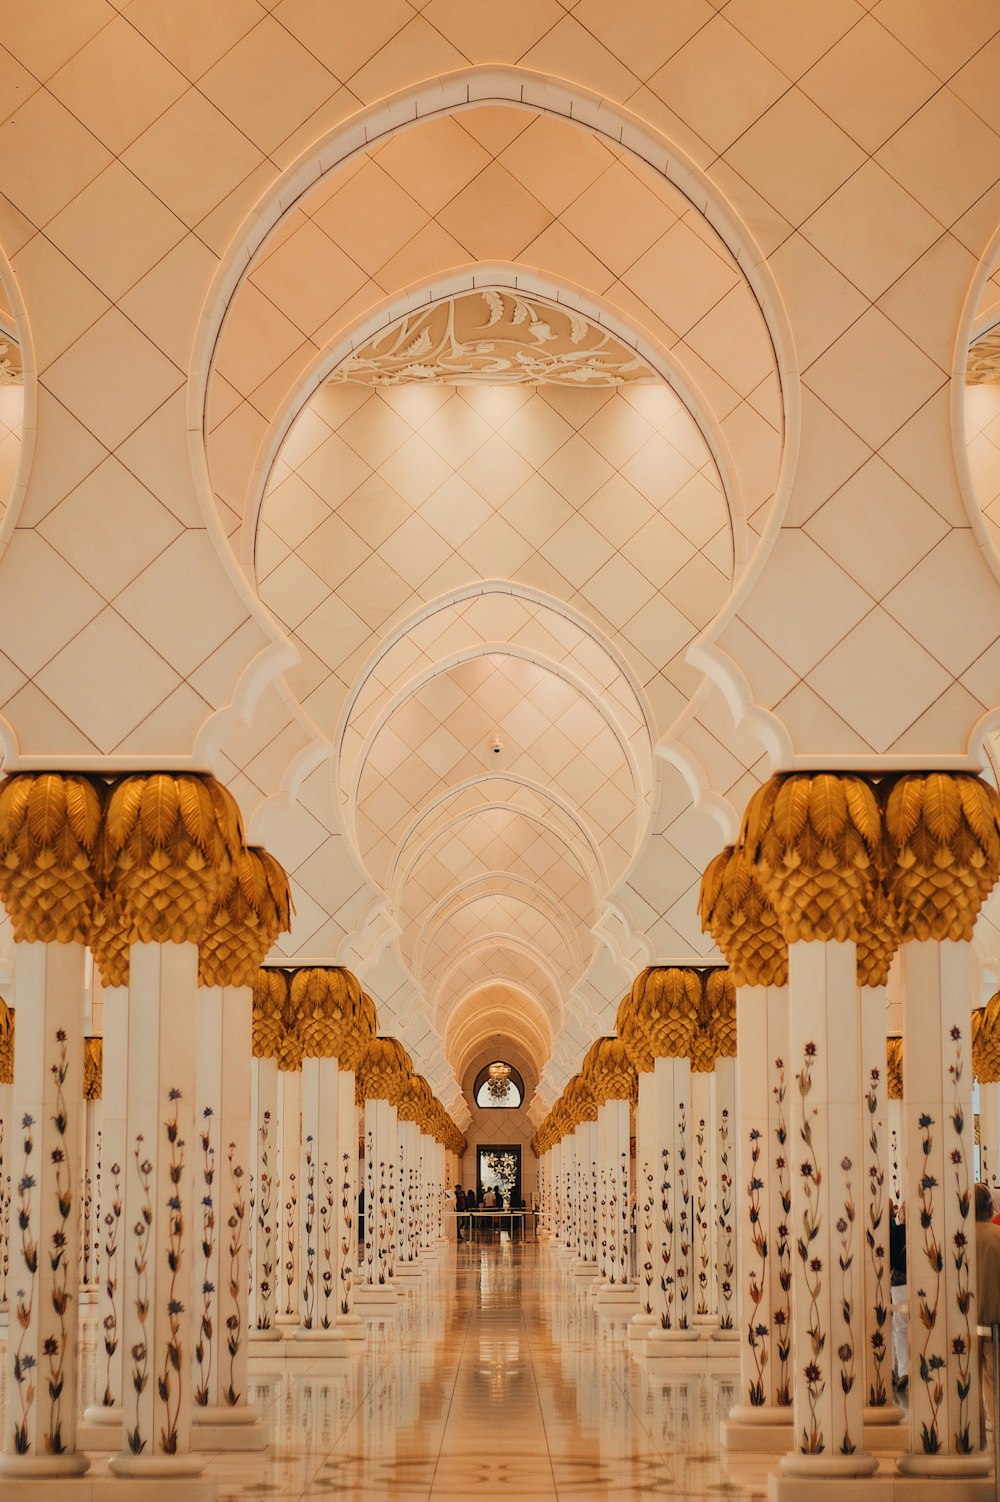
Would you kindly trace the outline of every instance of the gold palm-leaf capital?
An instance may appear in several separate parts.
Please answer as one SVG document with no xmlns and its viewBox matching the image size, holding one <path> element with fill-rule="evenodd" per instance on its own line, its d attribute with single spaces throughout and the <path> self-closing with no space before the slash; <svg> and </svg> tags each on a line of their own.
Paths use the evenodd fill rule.
<svg viewBox="0 0 1000 1502">
<path fill-rule="evenodd" d="M 123 777 L 113 785 L 108 796 L 101 838 L 101 865 L 107 885 L 107 900 L 125 928 L 129 942 L 200 942 L 242 851 L 242 827 L 237 806 L 231 795 L 211 775 L 191 773 L 153 773 Z"/>
<path fill-rule="evenodd" d="M 99 843 L 104 792 L 104 785 L 79 773 L 13 773 L 0 782 L 0 897 L 11 919 L 16 940 L 33 942 L 89 943 L 94 914 L 101 902 Z"/>
<path fill-rule="evenodd" d="M 969 940 L 980 909 L 1000 874 L 1000 796 L 987 782 L 972 773 L 915 772 L 885 778 L 883 786 L 886 838 L 884 887 L 897 922 L 901 940 Z"/>
</svg>

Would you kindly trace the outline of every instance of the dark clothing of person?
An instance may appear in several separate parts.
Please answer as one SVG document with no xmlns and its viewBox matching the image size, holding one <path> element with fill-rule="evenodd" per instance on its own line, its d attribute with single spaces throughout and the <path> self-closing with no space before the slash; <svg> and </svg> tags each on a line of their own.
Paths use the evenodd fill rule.
<svg viewBox="0 0 1000 1502">
<path fill-rule="evenodd" d="M 896 1220 L 895 1211 L 890 1211 L 889 1234 L 890 1285 L 895 1286 L 905 1285 L 907 1280 L 906 1241 L 906 1227 Z"/>
</svg>

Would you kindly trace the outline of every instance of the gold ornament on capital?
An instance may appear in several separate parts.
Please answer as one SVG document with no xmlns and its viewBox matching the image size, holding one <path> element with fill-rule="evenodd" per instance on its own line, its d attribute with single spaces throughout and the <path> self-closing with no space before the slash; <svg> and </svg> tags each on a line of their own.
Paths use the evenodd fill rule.
<svg viewBox="0 0 1000 1502">
<path fill-rule="evenodd" d="M 977 915 L 1000 874 L 1000 796 L 987 782 L 971 773 L 905 773 L 886 780 L 884 812 L 887 853 L 886 892 L 898 923 L 901 940 L 970 940 Z"/>
<path fill-rule="evenodd" d="M 209 775 L 156 773 L 124 777 L 111 787 L 102 828 L 100 859 L 113 921 L 124 923 L 127 942 L 199 942 L 238 862 L 243 843 L 241 816 L 232 795 Z"/>
<path fill-rule="evenodd" d="M 102 900 L 97 853 L 101 832 L 103 786 L 85 776 L 71 773 L 13 773 L 0 783 L 0 895 L 12 922 L 15 940 L 25 942 L 89 943 L 95 914 Z"/>
<path fill-rule="evenodd" d="M 877 864 L 882 842 L 882 816 L 873 787 L 860 775 L 822 773 L 780 774 L 772 778 L 750 799 L 742 824 L 741 843 L 777 915 L 786 942 L 855 940 L 866 930 L 874 889 L 880 874 Z"/>
<path fill-rule="evenodd" d="M 302 1048 L 303 1057 L 340 1059 L 342 1052 L 351 1048 L 351 1041 L 357 1028 L 361 1004 L 360 984 L 351 972 L 341 967 L 312 967 L 293 970 L 290 986 L 291 1001 L 298 1019 L 298 1034 Z"/>
<path fill-rule="evenodd" d="M 726 846 L 709 864 L 702 878 L 698 906 L 703 931 L 710 932 L 726 959 L 736 985 L 782 986 L 787 984 L 787 946 L 778 916 L 767 893 L 741 847 Z"/>
<path fill-rule="evenodd" d="M 209 917 L 207 927 L 199 945 L 199 983 L 204 986 L 236 986 L 253 985 L 258 968 L 281 933 L 289 930 L 293 911 L 287 876 L 279 863 L 264 850 L 252 847 L 240 851 L 225 888 Z"/>
</svg>

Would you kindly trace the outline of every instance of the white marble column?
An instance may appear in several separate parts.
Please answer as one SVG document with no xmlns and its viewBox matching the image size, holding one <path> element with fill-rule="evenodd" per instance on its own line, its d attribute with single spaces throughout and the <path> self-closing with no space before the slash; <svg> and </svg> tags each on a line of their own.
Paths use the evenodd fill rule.
<svg viewBox="0 0 1000 1502">
<path fill-rule="evenodd" d="M 600 1173 L 605 1203 L 602 1232 L 606 1242 L 602 1284 L 595 1290 L 600 1311 L 630 1314 L 635 1312 L 638 1296 L 630 1275 L 629 1219 L 630 1104 L 628 1099 L 610 1098 L 598 1106 L 598 1148 Z"/>
<path fill-rule="evenodd" d="M 395 1271 L 397 1276 L 415 1276 L 422 1273 L 423 1265 L 420 1258 L 419 1235 L 420 1207 L 419 1164 L 419 1132 L 416 1121 L 400 1118 L 398 1122 L 397 1155 L 398 1174 L 397 1181 L 398 1226 L 398 1250 Z"/>
<path fill-rule="evenodd" d="M 736 1197 L 736 1057 L 719 1057 L 712 1078 L 712 1110 L 715 1182 L 714 1207 L 716 1306 L 719 1336 L 724 1339 L 737 1340 L 737 1306 L 736 1299 L 738 1259 Z"/>
<path fill-rule="evenodd" d="M 126 1161 L 123 1167 L 124 1286 L 122 1340 L 124 1357 L 122 1450 L 109 1461 L 116 1476 L 174 1478 L 195 1476 L 204 1466 L 204 1459 L 191 1453 L 193 1390 L 189 1366 L 197 1328 L 194 1296 L 199 1227 L 193 1209 L 200 1197 L 196 1189 L 195 1066 L 198 949 L 196 943 L 133 944 L 130 959 Z"/>
<path fill-rule="evenodd" d="M 780 1476 L 809 1478 L 813 1486 L 830 1477 L 846 1490 L 846 1478 L 872 1475 L 878 1463 L 864 1448 L 864 1261 L 860 1013 L 855 942 L 794 942 L 789 945 L 789 1061 L 792 1077 L 789 1145 L 792 1164 L 792 1228 L 797 1254 L 792 1289 L 793 1347 L 793 1449 L 780 1461 Z"/>
<path fill-rule="evenodd" d="M 394 1305 L 398 1296 L 394 1281 L 396 1221 L 395 1184 L 396 1142 L 396 1110 L 386 1098 L 368 1097 L 364 1105 L 365 1176 L 365 1243 L 362 1264 L 362 1279 L 356 1295 L 356 1306 L 360 1314 Z"/>
<path fill-rule="evenodd" d="M 299 1176 L 299 1229 L 300 1321 L 293 1331 L 295 1344 L 291 1349 L 292 1354 L 344 1354 L 344 1342 L 335 1329 L 339 1292 L 340 1257 L 336 1238 L 340 1189 L 338 1127 L 341 1072 L 336 1058 L 303 1058 L 301 1070 L 301 1152 Z"/>
<path fill-rule="evenodd" d="M 79 1269 L 79 1192 L 82 1164 L 80 1134 L 83 1070 L 83 1008 L 84 948 L 79 944 L 16 942 L 14 946 L 14 998 L 17 1015 L 16 1066 L 11 1110 L 17 1126 L 9 1141 L 14 1191 L 10 1284 L 11 1317 L 7 1345 L 8 1371 L 4 1453 L 0 1457 L 5 1493 L 30 1479 L 51 1478 L 57 1481 L 84 1473 L 90 1464 L 77 1447 L 78 1394 L 77 1375 Z"/>
<path fill-rule="evenodd" d="M 252 1347 L 281 1338 L 275 1325 L 276 1299 L 280 1276 L 281 1224 L 281 1198 L 278 1165 L 278 1067 L 275 1058 L 254 1058 L 251 1067 L 252 1101 L 252 1120 L 254 1131 L 254 1208 L 251 1240 L 253 1263 L 253 1292 L 250 1342 Z"/>
<path fill-rule="evenodd" d="M 656 1084 L 654 1068 L 638 1072 L 638 1089 L 636 1115 L 636 1204 L 637 1280 L 640 1303 L 639 1312 L 633 1316 L 632 1325 L 639 1339 L 660 1324 L 657 1306 L 657 1279 L 655 1226 L 658 1209 L 660 1182 L 660 1165 L 657 1138 Z"/>
<path fill-rule="evenodd" d="M 278 1139 L 279 1277 L 276 1324 L 282 1330 L 296 1326 L 300 1318 L 300 1277 L 299 1256 L 300 1234 L 300 1181 L 302 1138 L 301 1123 L 301 1078 L 299 1070 L 278 1070 Z"/>
<path fill-rule="evenodd" d="M 971 945 L 960 941 L 908 941 L 900 946 L 903 994 L 903 1125 L 906 1165 L 905 1185 L 910 1355 L 908 1448 L 897 1463 L 902 1475 L 933 1477 L 937 1482 L 986 1474 L 991 1459 L 979 1449 L 979 1383 L 974 1292 L 976 1283 L 972 1158 Z"/>
<path fill-rule="evenodd" d="M 892 1399 L 891 1304 L 889 1252 L 889 1219 L 890 1181 L 885 1022 L 886 1002 L 884 986 L 862 987 L 859 994 L 862 1100 L 862 1203 L 859 1207 L 863 1242 L 865 1386 L 865 1425 L 890 1426 L 901 1422 L 904 1412 Z"/>
<path fill-rule="evenodd" d="M 577 1157 L 576 1133 L 574 1129 L 565 1134 L 561 1142 L 561 1196 L 563 1211 L 560 1239 L 559 1260 L 566 1265 L 570 1265 L 576 1261 L 576 1247 L 578 1214 Z"/>
<path fill-rule="evenodd" d="M 203 987 L 199 993 L 197 1012 L 196 1117 L 198 1132 L 198 1170 L 201 1177 L 200 1217 L 202 1240 L 198 1270 L 201 1277 L 200 1326 L 194 1352 L 195 1407 L 193 1417 L 195 1446 L 204 1449 L 262 1449 L 268 1435 L 257 1410 L 247 1403 L 247 1378 L 251 1217 L 249 1198 L 251 1155 L 251 1062 L 252 991 L 250 987 Z"/>
<path fill-rule="evenodd" d="M 98 1213 L 101 1242 L 101 1269 L 95 1402 L 84 1411 L 82 1427 L 88 1442 L 100 1446 L 102 1439 L 93 1426 L 121 1428 L 123 1391 L 123 1334 L 124 1264 L 128 1254 L 126 1224 L 123 1218 L 125 1176 L 130 1163 L 127 1134 L 127 1079 L 130 1015 L 128 987 L 120 986 L 102 988 L 103 1038 L 102 1083 L 102 1162 Z M 118 1435 L 104 1435 L 103 1443 L 110 1445 Z"/>
<path fill-rule="evenodd" d="M 691 1142 L 692 1148 L 691 1181 L 694 1285 L 694 1321 L 704 1334 L 718 1327 L 716 1303 L 714 1202 L 715 1189 L 714 1136 L 712 1112 L 712 1072 L 691 1070 Z"/>
<path fill-rule="evenodd" d="M 652 1078 L 655 1098 L 656 1168 L 656 1198 L 654 1208 L 654 1308 L 658 1326 L 651 1331 L 646 1348 L 648 1355 L 667 1356 L 699 1336 L 694 1327 L 694 1251 L 691 1182 L 692 1145 L 691 1122 L 691 1070 L 688 1058 L 662 1057 L 655 1060 Z"/>
<path fill-rule="evenodd" d="M 722 1427 L 722 1442 L 725 1449 L 780 1452 L 789 1445 L 792 1419 L 791 1364 L 791 1301 L 793 1240 L 791 1222 L 791 1145 L 789 1138 L 788 990 L 786 986 L 746 986 L 739 988 L 737 1007 L 737 1107 L 735 1183 L 739 1256 L 737 1283 L 737 1323 L 740 1341 L 739 1398 Z"/>
<path fill-rule="evenodd" d="M 360 1339 L 363 1335 L 363 1325 L 354 1307 L 359 1264 L 358 1227 L 357 1221 L 358 1209 L 359 1122 L 355 1093 L 355 1072 L 341 1067 L 337 1111 L 337 1132 L 338 1154 L 336 1207 L 337 1299 L 335 1321 L 337 1334 L 349 1339 Z"/>
</svg>

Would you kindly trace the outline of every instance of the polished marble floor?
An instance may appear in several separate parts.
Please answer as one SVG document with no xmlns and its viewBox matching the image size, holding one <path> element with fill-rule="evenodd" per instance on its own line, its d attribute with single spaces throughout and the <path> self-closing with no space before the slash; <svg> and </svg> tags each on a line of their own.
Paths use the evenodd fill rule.
<svg viewBox="0 0 1000 1502">
<path fill-rule="evenodd" d="M 471 1498 L 483 1492 L 522 1499 L 685 1498 L 763 1498 L 766 1489 L 762 1467 L 754 1478 L 731 1476 L 718 1456 L 718 1424 L 732 1402 L 732 1376 L 698 1372 L 669 1378 L 630 1357 L 623 1325 L 602 1321 L 542 1246 L 503 1240 L 463 1247 L 407 1292 L 393 1323 L 372 1328 L 365 1352 L 339 1373 L 276 1374 L 258 1383 L 255 1396 L 272 1423 L 273 1447 L 264 1457 L 214 1457 L 208 1468 L 220 1481 L 220 1499 L 269 1498 L 300 1502 L 336 1496 L 373 1502 L 391 1499 Z"/>
<path fill-rule="evenodd" d="M 266 1419 L 272 1442 L 262 1454 L 213 1454 L 204 1473 L 217 1479 L 220 1502 L 314 1502 L 334 1496 L 356 1502 L 424 1502 L 489 1495 L 578 1502 L 651 1497 L 703 1502 L 713 1498 L 764 1499 L 767 1462 L 749 1457 L 719 1457 L 719 1424 L 733 1401 L 734 1358 L 714 1362 L 712 1372 L 691 1361 L 680 1370 L 637 1360 L 629 1354 L 625 1325 L 597 1317 L 591 1298 L 569 1279 L 546 1246 L 503 1237 L 453 1248 L 419 1279 L 401 1281 L 401 1303 L 390 1320 L 372 1323 L 360 1354 L 342 1362 L 285 1364 L 271 1357 L 254 1364 L 249 1396 Z M 84 1324 L 84 1393 L 95 1381 L 96 1306 Z M 94 1455 L 91 1475 L 106 1469 L 107 1458 Z"/>
</svg>

